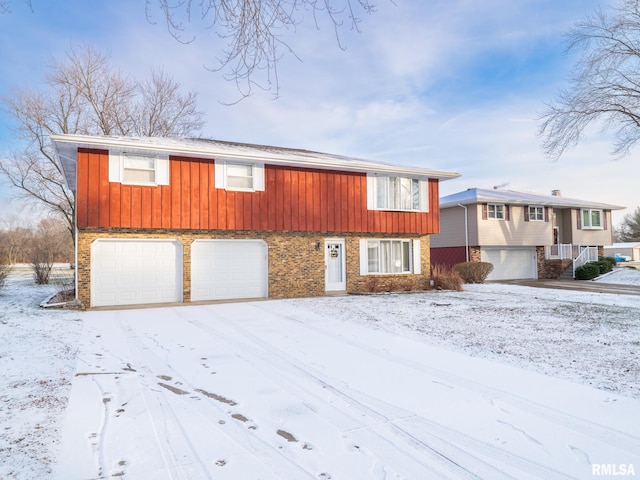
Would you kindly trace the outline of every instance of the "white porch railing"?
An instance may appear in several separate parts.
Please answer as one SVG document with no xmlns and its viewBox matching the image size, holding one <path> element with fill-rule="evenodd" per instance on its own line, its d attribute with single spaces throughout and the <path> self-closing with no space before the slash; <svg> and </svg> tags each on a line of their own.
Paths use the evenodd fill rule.
<svg viewBox="0 0 640 480">
<path fill-rule="evenodd" d="M 545 255 L 547 259 L 558 259 L 562 260 L 569 259 L 573 260 L 573 275 L 575 278 L 575 270 L 586 263 L 598 260 L 598 247 L 586 247 L 578 245 L 566 244 L 557 244 L 555 245 L 550 245 L 545 247 Z"/>
<path fill-rule="evenodd" d="M 557 244 L 546 246 L 546 252 L 545 254 L 547 259 L 572 259 L 576 257 L 579 253 L 574 254 L 574 246 L 571 244 Z"/>
<path fill-rule="evenodd" d="M 587 263 L 599 260 L 598 259 L 598 247 L 582 247 L 582 249 L 578 256 L 573 260 L 573 275 L 575 279 L 575 273 L 577 268 Z"/>
</svg>

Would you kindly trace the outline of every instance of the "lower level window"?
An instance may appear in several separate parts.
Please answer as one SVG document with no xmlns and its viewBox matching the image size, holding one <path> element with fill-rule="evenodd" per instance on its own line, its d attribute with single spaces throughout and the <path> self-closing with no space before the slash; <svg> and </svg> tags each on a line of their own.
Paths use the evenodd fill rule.
<svg viewBox="0 0 640 480">
<path fill-rule="evenodd" d="M 367 247 L 368 273 L 379 273 L 383 274 L 388 273 L 411 273 L 411 244 L 410 240 L 367 240 Z"/>
</svg>

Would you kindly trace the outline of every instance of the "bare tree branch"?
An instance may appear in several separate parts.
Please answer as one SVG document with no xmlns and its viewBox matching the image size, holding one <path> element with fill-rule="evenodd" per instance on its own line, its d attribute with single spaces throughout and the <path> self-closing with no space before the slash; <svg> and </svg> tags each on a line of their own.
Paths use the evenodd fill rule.
<svg viewBox="0 0 640 480">
<path fill-rule="evenodd" d="M 548 156 L 558 158 L 568 149 L 579 143 L 586 128 L 595 123 L 601 125 L 604 132 L 612 131 L 614 135 L 613 155 L 619 157 L 626 155 L 640 139 L 640 0 L 621 0 L 608 15 L 600 9 L 575 26 L 567 35 L 569 52 L 578 51 L 581 55 L 570 82 L 570 87 L 559 94 L 554 102 L 547 105 L 546 111 L 542 114 L 539 133 L 543 138 L 543 149 Z"/>
<path fill-rule="evenodd" d="M 273 91 L 275 97 L 279 95 L 278 64 L 284 53 L 296 54 L 282 39 L 283 33 L 295 30 L 305 19 L 305 14 L 310 14 L 319 29 L 319 16 L 328 18 L 333 27 L 339 47 L 344 48 L 340 40 L 340 30 L 346 28 L 359 31 L 362 15 L 374 13 L 376 3 L 372 0 L 145 0 L 147 18 L 152 22 L 154 6 L 161 10 L 168 32 L 181 43 L 190 43 L 196 38 L 187 32 L 187 25 L 200 22 L 226 43 L 216 61 L 217 66 L 209 69 L 213 71 L 226 70 L 225 79 L 235 82 L 242 97 L 250 96 L 255 88 Z M 264 80 L 256 79 L 256 75 L 264 75 Z"/>
<path fill-rule="evenodd" d="M 10 0 L 0 0 L 0 14 L 10 13 L 11 11 L 9 7 L 10 5 Z M 33 11 L 32 3 L 31 0 L 24 0 L 24 2 L 29 8 L 29 9 Z"/>
</svg>

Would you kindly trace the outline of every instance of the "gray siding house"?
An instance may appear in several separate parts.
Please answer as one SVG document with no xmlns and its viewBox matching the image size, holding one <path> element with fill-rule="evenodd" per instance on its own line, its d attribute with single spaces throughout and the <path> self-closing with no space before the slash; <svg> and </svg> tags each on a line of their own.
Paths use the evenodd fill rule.
<svg viewBox="0 0 640 480">
<path fill-rule="evenodd" d="M 558 190 L 551 195 L 543 195 L 499 189 L 483 189 L 473 188 L 441 198 L 440 233 L 431 237 L 431 265 L 450 265 L 466 261 L 480 261 L 492 263 L 495 267 L 487 280 L 558 278 L 566 269 L 572 269 L 571 273 L 580 265 L 603 255 L 604 247 L 612 244 L 613 236 L 611 212 L 626 207 L 562 197 Z"/>
</svg>

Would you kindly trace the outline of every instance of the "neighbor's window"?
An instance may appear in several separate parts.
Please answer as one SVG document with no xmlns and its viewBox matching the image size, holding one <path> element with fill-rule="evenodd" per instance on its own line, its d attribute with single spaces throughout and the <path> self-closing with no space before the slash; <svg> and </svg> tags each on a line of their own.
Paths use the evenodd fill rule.
<svg viewBox="0 0 640 480">
<path fill-rule="evenodd" d="M 156 184 L 156 161 L 155 157 L 151 157 L 125 154 L 123 160 L 122 183 L 141 184 Z"/>
<path fill-rule="evenodd" d="M 254 187 L 254 168 L 253 164 L 237 163 L 233 163 L 227 162 L 226 167 L 226 186 L 230 189 L 245 189 L 252 190 Z"/>
<path fill-rule="evenodd" d="M 420 184 L 419 180 L 406 177 L 395 177 L 377 176 L 375 179 L 375 208 L 387 210 L 420 210 Z"/>
<path fill-rule="evenodd" d="M 602 214 L 602 210 L 594 209 L 582 209 L 582 229 L 599 229 L 603 228 L 602 221 L 603 216 Z"/>
<path fill-rule="evenodd" d="M 506 207 L 502 204 L 487 204 L 487 215 L 489 219 L 505 220 L 505 216 L 504 212 Z"/>
<path fill-rule="evenodd" d="M 400 273 L 412 273 L 411 264 L 411 240 L 367 240 L 367 273 L 379 273 L 383 274 Z"/>
<path fill-rule="evenodd" d="M 529 206 L 529 220 L 532 221 L 544 221 L 544 207 L 538 206 Z"/>
</svg>

